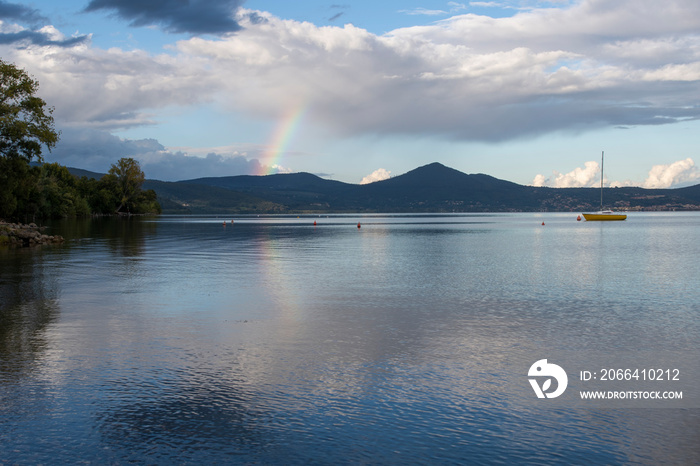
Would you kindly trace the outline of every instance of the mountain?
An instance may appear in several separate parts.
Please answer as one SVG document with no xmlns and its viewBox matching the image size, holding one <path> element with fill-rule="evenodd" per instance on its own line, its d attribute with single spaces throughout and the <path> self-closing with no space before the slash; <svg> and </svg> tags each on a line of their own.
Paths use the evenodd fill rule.
<svg viewBox="0 0 700 466">
<path fill-rule="evenodd" d="M 224 177 L 201 178 L 179 182 L 183 184 L 210 186 L 245 193 L 278 204 L 282 204 L 290 211 L 302 211 L 309 210 L 314 211 L 339 209 L 344 210 L 344 203 L 351 199 L 358 186 L 337 181 L 327 180 L 308 173 L 293 173 L 291 174 L 278 174 L 263 176 L 253 176 L 247 175 Z"/>
<path fill-rule="evenodd" d="M 466 174 L 438 163 L 434 163 L 418 168 L 397 177 L 363 186 L 363 202 L 377 203 L 390 210 L 408 207 L 412 210 L 451 211 L 511 210 L 522 207 L 520 200 L 528 197 L 530 188 L 482 174 Z"/>
<path fill-rule="evenodd" d="M 357 185 L 324 179 L 308 173 L 282 174 L 263 176 L 241 176 L 202 178 L 185 181 L 181 183 L 212 186 L 246 193 L 284 205 L 291 211 L 327 211 L 342 212 L 385 211 L 435 211 L 511 209 L 510 204 L 517 205 L 528 191 L 526 187 L 481 174 L 468 175 L 438 163 L 432 163 L 396 177 L 366 185 Z"/>
<path fill-rule="evenodd" d="M 143 189 L 153 189 L 157 194 L 163 213 L 176 214 L 224 214 L 235 213 L 239 214 L 268 213 L 282 213 L 288 211 L 287 206 L 229 189 L 201 184 L 178 182 L 167 182 L 152 180 L 147 180 L 143 185 Z"/>
<path fill-rule="evenodd" d="M 79 178 L 81 178 L 84 176 L 88 178 L 98 180 L 102 178 L 106 174 L 99 173 L 77 168 L 67 167 L 70 173 Z"/>
<path fill-rule="evenodd" d="M 483 174 L 466 174 L 438 163 L 432 163 L 389 179 L 365 185 L 359 185 L 324 179 L 309 173 L 279 174 L 263 176 L 237 176 L 201 178 L 174 182 L 147 180 L 142 188 L 156 191 L 164 213 L 181 214 L 217 214 L 357 212 L 438 212 L 594 211 L 600 208 L 600 188 L 555 188 L 524 186 Z M 675 189 L 646 189 L 637 187 L 605 188 L 605 207 L 629 210 L 700 210 L 700 185 Z"/>
</svg>

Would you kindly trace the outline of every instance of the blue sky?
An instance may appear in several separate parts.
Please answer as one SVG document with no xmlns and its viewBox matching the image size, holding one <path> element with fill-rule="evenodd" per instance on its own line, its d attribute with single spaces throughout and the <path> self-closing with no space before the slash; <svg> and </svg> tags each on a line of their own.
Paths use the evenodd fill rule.
<svg viewBox="0 0 700 466">
<path fill-rule="evenodd" d="M 381 179 L 436 161 L 467 173 L 484 173 L 521 184 L 560 186 L 595 186 L 599 181 L 600 152 L 604 150 L 607 183 L 661 188 L 700 183 L 700 153 L 700 4 L 695 0 L 583 0 L 464 2 L 426 1 L 383 1 L 149 0 L 38 0 L 18 2 L 0 0 L 0 57 L 29 71 L 40 82 L 40 94 L 53 108 L 62 141 L 45 160 L 103 172 L 120 157 L 138 158 L 148 178 L 174 180 L 210 176 L 304 171 L 351 183 Z"/>
</svg>

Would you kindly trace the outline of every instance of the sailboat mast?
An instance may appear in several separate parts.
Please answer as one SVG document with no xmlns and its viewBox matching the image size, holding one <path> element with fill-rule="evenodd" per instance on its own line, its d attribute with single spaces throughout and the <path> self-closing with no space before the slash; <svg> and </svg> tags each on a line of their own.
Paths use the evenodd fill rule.
<svg viewBox="0 0 700 466">
<path fill-rule="evenodd" d="M 603 183 L 604 163 L 604 151 L 602 151 L 601 158 L 601 194 L 600 209 L 602 212 L 603 208 Z"/>
</svg>

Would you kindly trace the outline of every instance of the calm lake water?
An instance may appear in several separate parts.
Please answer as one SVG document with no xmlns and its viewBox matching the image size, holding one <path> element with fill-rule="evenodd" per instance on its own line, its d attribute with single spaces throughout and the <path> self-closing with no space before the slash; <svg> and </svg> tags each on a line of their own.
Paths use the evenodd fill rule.
<svg viewBox="0 0 700 466">
<path fill-rule="evenodd" d="M 118 464 L 222 463 L 371 464 L 521 463 L 688 464 L 700 462 L 700 405 L 698 399 L 700 348 L 700 213 L 634 213 L 624 222 L 577 222 L 574 214 L 502 214 L 249 217 L 224 218 L 170 217 L 125 220 L 109 219 L 52 224 L 52 230 L 69 238 L 65 245 L 28 249 L 0 249 L 0 464 L 73 463 Z M 682 368 L 681 381 L 654 385 L 665 389 L 683 389 L 683 401 L 581 402 L 578 392 L 581 388 L 642 389 L 642 381 L 593 383 L 582 381 L 581 370 L 600 373 L 600 368 Z M 566 392 L 557 399 L 538 399 L 527 377 L 531 364 L 544 358 L 565 368 L 570 381 Z"/>
</svg>

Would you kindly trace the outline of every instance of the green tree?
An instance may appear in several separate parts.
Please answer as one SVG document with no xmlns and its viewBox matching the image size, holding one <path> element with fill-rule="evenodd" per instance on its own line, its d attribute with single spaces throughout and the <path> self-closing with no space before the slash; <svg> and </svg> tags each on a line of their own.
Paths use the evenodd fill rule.
<svg viewBox="0 0 700 466">
<path fill-rule="evenodd" d="M 145 180 L 145 176 L 140 167 L 139 162 L 132 158 L 122 158 L 117 163 L 112 165 L 106 176 L 102 179 L 110 186 L 117 197 L 119 204 L 115 211 L 117 213 L 123 212 L 123 209 L 130 213 L 135 213 L 135 204 L 141 194 L 141 186 Z"/>
<path fill-rule="evenodd" d="M 38 188 L 38 204 L 40 217 L 53 218 L 86 216 L 91 213 L 87 200 L 80 190 L 79 181 L 67 168 L 56 163 L 42 165 Z"/>
<path fill-rule="evenodd" d="M 42 144 L 50 150 L 58 143 L 60 133 L 54 129 L 53 108 L 46 106 L 46 102 L 35 95 L 40 85 L 27 72 L 15 66 L 0 59 L 0 156 L 6 158 L 21 158 L 30 163 L 33 159 L 42 162 Z"/>
<path fill-rule="evenodd" d="M 155 191 L 151 189 L 145 191 L 141 191 L 140 195 L 138 196 L 135 204 L 133 213 L 140 214 L 162 214 L 162 209 L 160 205 L 157 200 L 157 195 Z"/>
<path fill-rule="evenodd" d="M 59 140 L 59 133 L 54 129 L 53 108 L 46 106 L 46 102 L 35 95 L 39 86 L 37 81 L 33 79 L 23 70 L 0 59 L 0 216 L 9 218 L 34 216 L 38 213 L 37 196 L 37 185 L 40 174 L 39 170 L 30 168 L 29 163 L 33 160 L 42 161 L 42 145 L 51 150 Z"/>
</svg>

